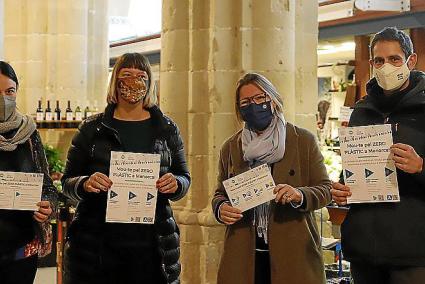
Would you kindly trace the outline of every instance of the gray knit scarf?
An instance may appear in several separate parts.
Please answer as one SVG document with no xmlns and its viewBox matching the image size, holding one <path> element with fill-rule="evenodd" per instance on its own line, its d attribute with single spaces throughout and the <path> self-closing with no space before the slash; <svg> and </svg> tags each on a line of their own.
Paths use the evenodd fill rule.
<svg viewBox="0 0 425 284">
<path fill-rule="evenodd" d="M 36 129 L 36 125 L 32 117 L 30 116 L 23 115 L 15 110 L 15 111 L 9 118 L 9 119 L 3 122 L 0 122 L 0 151 L 14 151 L 18 145 L 25 143 Z M 13 136 L 9 138 L 5 138 L 3 135 L 13 130 L 17 130 Z"/>
<path fill-rule="evenodd" d="M 242 132 L 242 141 L 243 159 L 248 162 L 251 168 L 258 166 L 265 163 L 269 165 L 279 161 L 283 158 L 285 151 L 286 129 L 286 122 L 282 114 L 276 114 L 270 125 L 262 132 L 258 134 L 245 126 Z M 264 239 L 265 243 L 268 243 L 268 239 L 267 234 L 270 205 L 270 201 L 254 208 L 254 223 L 256 227 L 258 236 Z"/>
</svg>

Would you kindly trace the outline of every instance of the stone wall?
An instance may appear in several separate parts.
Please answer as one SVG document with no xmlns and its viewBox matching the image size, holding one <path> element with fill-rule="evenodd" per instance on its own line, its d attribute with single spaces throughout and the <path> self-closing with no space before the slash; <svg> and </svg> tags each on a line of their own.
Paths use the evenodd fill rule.
<svg viewBox="0 0 425 284">
<path fill-rule="evenodd" d="M 43 0 L 4 0 L 4 59 L 10 63 L 16 70 L 20 83 L 18 98 L 18 108 L 25 113 L 35 113 L 37 106 L 37 101 L 41 99 L 45 108 L 47 100 L 51 100 L 51 108 L 55 101 L 59 99 L 62 110 L 66 108 L 67 99 L 71 101 L 74 108 L 78 100 L 81 108 L 89 104 L 93 106 L 95 99 L 101 107 L 105 104 L 109 60 L 108 55 L 108 36 L 107 1 L 89 0 L 63 0 L 59 1 Z"/>
</svg>

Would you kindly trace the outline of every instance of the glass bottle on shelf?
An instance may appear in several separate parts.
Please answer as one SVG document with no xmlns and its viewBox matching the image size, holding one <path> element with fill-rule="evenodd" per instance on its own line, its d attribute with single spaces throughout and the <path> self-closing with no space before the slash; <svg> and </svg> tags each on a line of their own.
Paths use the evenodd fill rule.
<svg viewBox="0 0 425 284">
<path fill-rule="evenodd" d="M 67 122 L 70 122 L 74 120 L 74 116 L 73 112 L 71 108 L 71 104 L 69 99 L 67 103 L 66 114 L 66 118 Z"/>
<path fill-rule="evenodd" d="M 84 118 L 86 119 L 91 116 L 92 116 L 92 112 L 89 106 L 89 100 L 88 102 L 84 112 Z"/>
<path fill-rule="evenodd" d="M 42 99 L 38 100 L 38 106 L 36 110 L 36 119 L 35 117 L 37 128 L 41 128 L 44 127 L 44 122 L 43 124 L 44 118 L 44 111 L 42 107 L 42 103 L 41 100 Z"/>
<path fill-rule="evenodd" d="M 54 111 L 53 118 L 54 122 L 55 121 L 52 125 L 53 128 L 61 128 L 61 110 L 59 104 L 59 100 L 57 100 L 56 103 L 56 107 Z"/>
<path fill-rule="evenodd" d="M 42 104 L 41 100 L 38 100 L 38 108 L 36 110 L 36 121 L 38 122 L 42 122 L 44 119 L 44 112 L 42 108 Z"/>
<path fill-rule="evenodd" d="M 61 110 L 59 104 L 59 100 L 57 100 L 56 103 L 55 113 L 54 120 L 59 121 L 61 120 Z"/>
<path fill-rule="evenodd" d="M 81 120 L 82 122 L 83 117 L 82 112 L 81 110 L 79 101 L 77 101 L 77 105 L 75 109 L 75 120 L 80 122 Z"/>
<path fill-rule="evenodd" d="M 52 111 L 50 107 L 50 100 L 47 100 L 47 106 L 45 110 L 45 119 L 46 123 L 45 127 L 48 128 L 51 126 L 51 124 L 50 126 L 52 119 L 53 121 L 53 116 Z"/>
<path fill-rule="evenodd" d="M 74 121 L 73 123 L 74 118 L 74 114 L 72 108 L 71 110 L 71 105 L 70 100 L 68 100 L 67 105 L 66 112 L 65 110 L 66 115 L 65 117 L 66 121 L 65 125 L 66 128 L 70 128 L 74 127 Z"/>
</svg>

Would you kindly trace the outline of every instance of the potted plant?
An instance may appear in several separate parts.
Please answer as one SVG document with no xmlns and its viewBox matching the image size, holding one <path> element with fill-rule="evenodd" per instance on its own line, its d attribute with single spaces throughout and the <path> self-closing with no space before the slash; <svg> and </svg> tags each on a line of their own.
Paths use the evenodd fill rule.
<svg viewBox="0 0 425 284">
<path fill-rule="evenodd" d="M 50 174 L 53 180 L 56 181 L 61 179 L 65 167 L 65 163 L 63 161 L 60 157 L 60 153 L 61 154 L 60 150 L 48 144 L 44 144 L 44 149 L 49 167 Z"/>
<path fill-rule="evenodd" d="M 55 186 L 59 194 L 59 202 L 58 207 L 60 208 L 64 206 L 64 203 L 61 197 L 62 188 L 60 180 L 63 174 L 65 164 L 60 157 L 61 153 L 60 150 L 48 144 L 44 144 L 44 149 L 49 167 L 49 172 Z M 51 254 L 43 258 L 39 259 L 39 267 L 52 267 L 56 266 L 56 252 L 57 230 L 57 220 L 53 218 L 50 222 L 52 226 L 53 239 L 53 243 L 52 250 Z"/>
</svg>

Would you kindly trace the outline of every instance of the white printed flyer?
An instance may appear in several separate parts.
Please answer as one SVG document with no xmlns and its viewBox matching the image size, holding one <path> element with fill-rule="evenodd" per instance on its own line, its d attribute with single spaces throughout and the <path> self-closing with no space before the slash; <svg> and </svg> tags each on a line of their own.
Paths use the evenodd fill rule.
<svg viewBox="0 0 425 284">
<path fill-rule="evenodd" d="M 158 192 L 156 186 L 156 182 L 159 178 L 160 164 L 160 154 L 148 154 L 111 151 L 110 178 L 113 184 L 108 194 L 106 218 L 106 222 L 127 223 L 154 224 L 155 218 L 156 205 Z"/>
<path fill-rule="evenodd" d="M 392 158 L 390 148 L 393 143 L 391 124 L 378 125 L 355 127 L 339 128 L 339 135 L 343 172 L 345 184 L 350 187 L 352 194 L 348 199 L 347 203 L 368 203 L 391 202 L 399 202 L 400 198 L 395 164 Z"/>
<path fill-rule="evenodd" d="M 21 210 L 37 210 L 37 204 L 41 199 L 43 181 L 44 175 L 40 173 L 5 172 L 0 170 L 0 209 Z"/>
<path fill-rule="evenodd" d="M 224 181 L 223 184 L 233 207 L 240 209 L 243 212 L 271 200 L 275 198 L 273 191 L 275 187 L 275 184 L 269 168 L 267 164 L 264 164 Z"/>
</svg>

